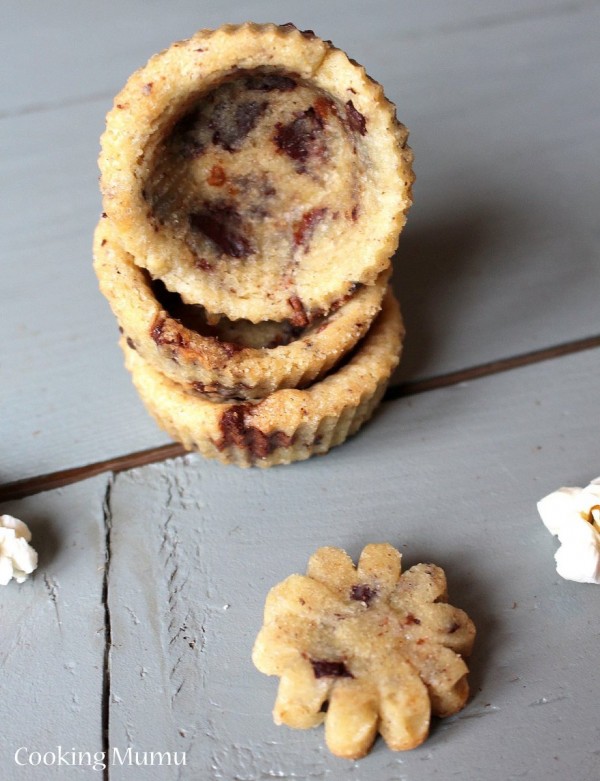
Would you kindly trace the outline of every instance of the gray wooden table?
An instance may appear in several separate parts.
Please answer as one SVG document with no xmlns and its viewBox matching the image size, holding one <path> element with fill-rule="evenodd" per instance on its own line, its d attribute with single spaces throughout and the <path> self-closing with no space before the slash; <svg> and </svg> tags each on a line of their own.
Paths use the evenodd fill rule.
<svg viewBox="0 0 600 781">
<path fill-rule="evenodd" d="M 550 0 L 424 2 L 344 0 L 179 2 L 30 0 L 3 9 L 0 124 L 2 345 L 0 349 L 0 509 L 28 522 L 41 559 L 32 579 L 0 589 L 0 779 L 14 781 L 76 777 L 115 779 L 346 779 L 354 781 L 413 781 L 417 779 L 596 781 L 600 776 L 599 677 L 600 589 L 561 580 L 553 569 L 556 544 L 538 519 L 535 501 L 561 485 L 583 485 L 600 473 L 600 318 L 599 3 Z M 127 76 L 153 53 L 199 28 L 243 20 L 295 22 L 344 48 L 382 82 L 410 131 L 416 159 L 415 203 L 396 258 L 395 283 L 408 328 L 405 356 L 380 411 L 362 433 L 324 458 L 265 471 L 224 467 L 181 452 L 147 417 L 121 364 L 114 322 L 91 270 L 91 233 L 100 210 L 96 159 L 104 115 Z M 296 732 L 273 724 L 270 715 L 277 683 L 254 670 L 249 657 L 268 588 L 304 566 L 319 545 L 338 545 L 356 556 L 367 542 L 387 540 L 401 548 L 406 566 L 426 559 L 446 568 L 452 602 L 470 612 L 479 630 L 471 667 L 472 698 L 460 715 L 434 723 L 430 740 L 414 751 L 395 755 L 379 740 L 368 757 L 355 763 L 334 759 L 324 747 L 322 729 Z M 144 759 L 144 752 L 169 752 L 186 766 L 131 766 L 126 757 Z M 99 761 L 68 766 L 72 751 Z M 101 754 L 117 750 L 117 761 L 102 769 Z"/>
</svg>

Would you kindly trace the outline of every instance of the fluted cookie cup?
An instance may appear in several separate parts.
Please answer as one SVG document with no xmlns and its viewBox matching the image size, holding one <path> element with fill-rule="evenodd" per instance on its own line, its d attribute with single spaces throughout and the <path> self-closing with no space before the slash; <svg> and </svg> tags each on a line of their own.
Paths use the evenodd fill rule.
<svg viewBox="0 0 600 781">
<path fill-rule="evenodd" d="M 127 252 L 187 303 L 204 305 L 210 313 L 253 322 L 278 321 L 330 310 L 359 284 L 373 285 L 392 257 L 411 201 L 412 153 L 407 145 L 407 129 L 397 121 L 394 106 L 385 98 L 382 88 L 338 48 L 294 27 L 246 23 L 239 26 L 227 25 L 215 31 L 204 30 L 157 55 L 131 77 L 108 113 L 100 160 L 103 208 L 117 228 Z"/>
<path fill-rule="evenodd" d="M 329 372 L 364 336 L 380 309 L 390 272 L 384 271 L 373 286 L 361 286 L 330 314 L 302 324 L 292 322 L 252 324 L 248 321 L 231 321 L 223 317 L 212 325 L 202 307 L 184 305 L 176 294 L 169 294 L 152 280 L 147 272 L 135 264 L 132 257 L 121 246 L 118 235 L 108 219 L 102 219 L 97 227 L 94 240 L 94 266 L 100 285 L 126 338 L 148 364 L 189 391 L 216 400 L 231 398 L 250 399 L 262 398 L 281 388 L 303 388 Z"/>
<path fill-rule="evenodd" d="M 261 401 L 237 403 L 208 401 L 189 395 L 184 389 L 155 370 L 122 338 L 121 343 L 133 381 L 146 407 L 159 425 L 189 450 L 198 450 L 205 456 L 241 466 L 269 466 L 307 459 L 313 455 L 325 453 L 359 430 L 370 417 L 382 397 L 391 374 L 399 361 L 404 331 L 399 307 L 392 293 L 388 290 L 381 312 L 366 336 L 346 363 L 335 372 L 304 390 L 280 389 Z"/>
</svg>

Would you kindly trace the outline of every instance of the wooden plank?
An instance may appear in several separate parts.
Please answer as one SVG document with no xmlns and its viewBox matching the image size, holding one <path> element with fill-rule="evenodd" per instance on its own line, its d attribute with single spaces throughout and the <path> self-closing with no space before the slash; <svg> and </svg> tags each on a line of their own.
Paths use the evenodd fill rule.
<svg viewBox="0 0 600 781">
<path fill-rule="evenodd" d="M 105 633 L 105 610 L 103 600 L 105 554 L 105 534 L 103 504 L 109 477 L 103 476 L 73 486 L 1 505 L 0 512 L 16 515 L 29 525 L 33 535 L 32 543 L 40 555 L 38 570 L 23 585 L 13 582 L 0 589 L 0 661 L 2 672 L 0 762 L 2 777 L 11 781 L 64 778 L 66 764 L 58 764 L 59 745 L 68 764 L 71 751 L 100 752 L 104 749 L 103 720 Z M 84 756 L 84 766 L 71 770 L 77 778 L 91 770 Z M 38 766 L 36 752 L 55 755 Z"/>
<path fill-rule="evenodd" d="M 320 29 L 365 62 L 398 103 L 400 116 L 411 127 L 418 179 L 414 207 L 398 254 L 396 283 L 409 329 L 404 358 L 395 382 L 414 382 L 600 333 L 596 292 L 600 283 L 595 206 L 600 197 L 595 144 L 599 117 L 594 87 L 600 59 L 596 39 L 597 4 L 544 4 L 532 1 L 525 4 L 438 3 L 420 4 L 418 12 L 389 3 L 352 5 L 352 13 L 341 14 L 334 4 L 307 5 L 297 22 Z M 19 114 L 0 121 L 0 175 L 6 184 L 8 208 L 2 214 L 3 247 L 1 252 L 4 332 L 0 402 L 4 410 L 0 481 L 4 483 L 114 459 L 168 443 L 142 408 L 121 365 L 113 319 L 100 296 L 91 269 L 91 231 L 100 210 L 95 159 L 109 97 L 89 99 L 108 85 L 110 94 L 150 52 L 233 8 L 204 9 L 199 20 L 197 6 L 185 3 L 179 16 L 147 3 L 147 24 L 138 32 L 140 4 L 125 5 L 113 37 L 105 33 L 115 22 L 114 6 L 98 5 L 92 13 L 64 0 L 51 9 L 36 3 L 15 5 L 5 30 L 27 36 L 39 56 L 48 48 L 43 70 L 55 85 L 56 107 Z M 14 68 L 29 102 L 44 100 L 26 66 Z M 265 19 L 267 7 L 258 3 L 242 10 L 256 10 Z M 556 106 L 569 116 L 557 129 Z M 82 35 L 96 19 L 93 35 Z M 73 69 L 70 57 L 77 57 L 81 67 Z M 339 36 L 333 24 L 342 16 Z"/>
<path fill-rule="evenodd" d="M 538 518 L 535 502 L 562 484 L 584 485 L 598 473 L 597 388 L 600 377 L 600 349 L 386 404 L 362 434 L 324 458 L 266 471 L 228 468 L 191 456 L 117 475 L 111 491 L 111 561 L 108 586 L 112 644 L 111 658 L 110 745 L 137 751 L 186 752 L 186 768 L 146 768 L 147 778 L 260 779 L 264 778 L 407 779 L 457 776 L 466 781 L 502 781 L 524 777 L 586 781 L 600 772 L 595 664 L 600 612 L 596 587 L 562 581 L 553 570 L 556 544 Z M 332 758 L 324 748 L 322 730 L 298 732 L 274 726 L 270 715 L 277 683 L 254 670 L 249 657 L 268 589 L 291 573 L 303 571 L 310 553 L 323 544 L 343 547 L 356 557 L 366 542 L 388 540 L 402 549 L 406 566 L 432 560 L 447 569 L 451 602 L 467 610 L 480 631 L 471 663 L 472 698 L 463 712 L 434 726 L 429 740 L 416 751 L 394 755 L 379 741 L 370 756 L 355 764 Z M 111 779 L 128 779 L 125 769 L 112 768 Z"/>
</svg>

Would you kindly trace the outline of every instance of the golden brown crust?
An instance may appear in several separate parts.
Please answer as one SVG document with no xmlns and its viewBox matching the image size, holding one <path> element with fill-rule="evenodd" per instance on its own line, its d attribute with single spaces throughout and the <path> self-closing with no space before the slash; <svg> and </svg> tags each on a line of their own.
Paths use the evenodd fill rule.
<svg viewBox="0 0 600 781">
<path fill-rule="evenodd" d="M 407 134 L 380 87 L 341 51 L 314 36 L 307 36 L 290 26 L 248 24 L 201 31 L 188 40 L 172 45 L 132 76 L 108 114 L 105 134 L 102 136 L 101 186 L 105 211 L 116 226 L 125 247 L 153 276 L 162 278 L 168 288 L 181 294 L 187 303 L 202 303 L 212 313 L 256 321 L 292 318 L 299 310 L 327 310 L 357 283 L 372 284 L 389 264 L 411 200 L 412 154 L 406 144 Z M 180 124 L 219 89 L 234 90 L 224 111 L 228 123 L 213 132 L 217 140 L 204 161 L 204 151 L 183 162 L 178 144 L 187 131 Z M 235 92 L 235 79 L 242 81 L 257 73 L 260 78 L 293 79 L 299 88 L 288 96 L 285 90 L 259 90 L 251 102 L 245 101 L 243 121 L 235 120 L 236 101 L 246 100 Z M 235 121 L 242 125 L 249 150 L 238 148 L 237 135 L 231 135 L 231 112 Z M 237 181 L 223 197 L 231 166 Z M 254 136 L 268 139 L 255 149 Z M 303 159 L 307 154 L 318 161 L 312 166 Z M 184 198 L 173 202 L 174 194 L 184 192 Z M 272 197 L 274 206 L 259 210 Z M 214 127 L 213 115 L 203 127 Z"/>
<path fill-rule="evenodd" d="M 302 328 L 291 324 L 252 324 L 245 321 L 236 323 L 222 319 L 214 325 L 207 324 L 203 313 L 180 304 L 179 311 L 171 311 L 158 299 L 147 272 L 137 266 L 121 245 L 118 236 L 109 219 L 101 219 L 94 236 L 94 267 L 102 289 L 127 339 L 149 365 L 194 393 L 216 400 L 261 398 L 281 388 L 305 387 L 330 371 L 365 334 L 380 309 L 389 273 L 384 271 L 374 286 L 362 287 L 333 313 Z M 181 320 L 184 315 L 196 322 L 187 327 Z"/>
<path fill-rule="evenodd" d="M 270 590 L 266 601 L 263 626 L 254 645 L 253 660 L 260 672 L 281 677 L 274 713 L 275 722 L 302 729 L 325 721 L 326 743 L 334 755 L 354 760 L 368 753 L 378 730 L 392 750 L 404 750 L 416 747 L 427 737 L 431 713 L 444 717 L 462 708 L 468 698 L 467 667 L 462 657 L 470 653 L 476 629 L 464 611 L 441 602 L 445 592 L 445 574 L 433 564 L 420 564 L 401 574 L 399 552 L 389 544 L 371 544 L 364 548 L 357 567 L 341 548 L 320 548 L 310 559 L 306 576 L 293 575 Z"/>
<path fill-rule="evenodd" d="M 357 431 L 370 416 L 381 399 L 390 376 L 399 361 L 403 328 L 399 308 L 392 294 L 388 291 L 381 312 L 366 336 L 350 359 L 335 372 L 304 390 L 286 389 L 275 392 L 259 402 L 225 403 L 212 402 L 189 395 L 182 388 L 153 369 L 122 339 L 121 344 L 126 356 L 126 366 L 132 373 L 134 383 L 149 412 L 161 427 L 190 450 L 198 450 L 206 456 L 242 466 L 268 466 L 306 459 L 315 454 L 325 453 Z"/>
</svg>

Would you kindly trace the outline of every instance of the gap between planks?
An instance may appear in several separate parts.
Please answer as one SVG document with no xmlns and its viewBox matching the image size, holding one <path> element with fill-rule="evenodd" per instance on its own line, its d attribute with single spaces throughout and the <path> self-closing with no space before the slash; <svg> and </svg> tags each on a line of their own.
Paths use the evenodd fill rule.
<svg viewBox="0 0 600 781">
<path fill-rule="evenodd" d="M 106 472 L 117 473 L 184 455 L 187 451 L 178 443 L 170 444 L 136 452 L 94 463 L 8 483 L 0 487 L 0 501 L 14 500 L 45 491 L 62 487 Z M 497 360 L 435 377 L 404 383 L 388 388 L 383 401 L 391 401 L 429 391 L 447 387 L 575 353 L 600 347 L 600 335 L 577 340 L 513 357 Z"/>
</svg>

